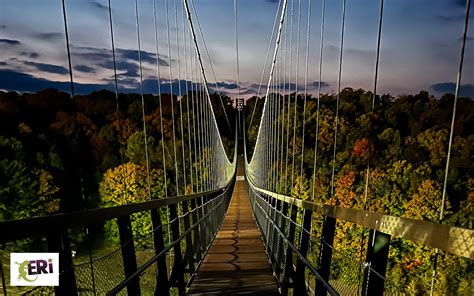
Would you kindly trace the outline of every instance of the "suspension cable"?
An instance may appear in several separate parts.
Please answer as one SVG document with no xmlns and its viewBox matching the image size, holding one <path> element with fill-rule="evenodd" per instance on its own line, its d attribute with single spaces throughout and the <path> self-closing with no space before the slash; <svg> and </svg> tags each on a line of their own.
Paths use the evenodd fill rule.
<svg viewBox="0 0 474 296">
<path fill-rule="evenodd" d="M 251 116 L 251 118 L 249 124 L 249 129 L 251 127 L 256 108 L 259 98 L 263 81 L 264 76 L 267 65 L 267 63 L 269 56 L 272 42 L 278 18 L 278 16 L 280 12 L 281 0 L 279 0 L 277 8 L 277 11 L 275 15 L 274 21 L 270 38 L 267 47 L 266 56 L 264 62 L 264 67 L 263 67 L 261 76 L 257 93 L 256 99 Z"/>
<path fill-rule="evenodd" d="M 306 51 L 305 64 L 304 87 L 304 92 L 303 98 L 304 100 L 303 105 L 303 109 L 302 132 L 302 137 L 301 160 L 301 165 L 300 172 L 302 177 L 304 177 L 304 173 L 303 166 L 304 162 L 305 130 L 305 124 L 306 118 L 305 114 L 306 110 L 307 90 L 308 78 L 308 72 L 309 56 L 310 44 L 309 39 L 310 41 L 311 15 L 311 0 L 308 0 L 308 6 L 307 29 Z M 301 182 L 301 192 L 303 192 L 303 182 Z"/>
<path fill-rule="evenodd" d="M 164 180 L 165 198 L 169 197 L 168 196 L 167 179 L 166 174 L 167 176 L 167 169 L 165 151 L 165 138 L 163 124 L 162 100 L 161 87 L 161 80 L 159 60 L 159 47 L 158 40 L 159 40 L 158 36 L 157 17 L 156 4 L 156 0 L 153 0 L 153 15 L 155 39 L 156 65 L 157 84 L 159 104 L 160 120 L 161 144 L 162 150 L 163 170 Z"/>
<path fill-rule="evenodd" d="M 210 67 L 215 83 L 216 90 L 218 94 L 223 112 L 225 116 L 230 132 L 231 131 L 233 130 L 229 121 L 225 107 L 223 103 L 222 96 L 218 85 L 217 80 L 213 66 L 211 61 L 209 52 L 207 46 L 199 19 L 196 8 L 194 4 L 194 0 L 191 0 L 191 4 L 195 15 L 196 16 L 196 20 L 198 27 L 203 43 L 205 51 Z M 206 82 L 206 90 L 207 88 L 207 80 L 208 79 L 204 78 Z M 201 59 L 201 57 L 198 58 Z M 194 28 L 193 31 L 194 33 Z"/>
<path fill-rule="evenodd" d="M 70 47 L 69 34 L 68 30 L 67 15 L 66 11 L 65 0 L 61 0 L 62 6 L 62 10 L 64 26 L 65 34 L 65 39 L 67 52 L 68 64 L 69 75 L 70 81 L 70 85 L 71 97 L 73 98 L 75 97 L 75 93 L 73 75 L 72 65 Z"/>
<path fill-rule="evenodd" d="M 189 60 L 187 54 L 187 44 L 188 46 L 186 35 L 187 30 L 185 24 L 185 11 L 182 3 L 182 12 L 181 17 L 183 29 L 184 56 L 185 64 L 185 71 L 186 91 L 186 105 L 187 121 L 188 141 L 189 163 L 190 181 L 191 189 L 191 193 L 194 193 L 192 161 L 192 150 L 191 139 L 190 110 L 189 105 L 190 95 L 188 85 L 189 80 L 188 65 L 187 61 Z M 191 53 L 191 51 L 188 52 Z"/>
<path fill-rule="evenodd" d="M 236 62 L 237 80 L 237 92 L 236 103 L 235 105 L 237 109 L 237 103 L 240 99 L 240 79 L 239 58 L 239 54 L 238 33 L 238 17 L 237 4 L 237 0 L 234 0 L 233 3 L 234 3 L 233 8 L 234 14 L 234 18 L 235 38 L 236 58 Z"/>
<path fill-rule="evenodd" d="M 338 130 L 339 112 L 339 108 L 341 88 L 342 65 L 343 59 L 343 55 L 344 35 L 345 27 L 346 5 L 346 0 L 343 0 L 342 17 L 341 36 L 340 51 L 339 60 L 338 83 L 338 92 L 336 102 L 335 125 L 334 139 L 333 154 L 333 158 L 331 178 L 331 197 L 335 196 L 334 195 L 334 187 L 335 167 L 336 159 L 337 137 Z"/>
<path fill-rule="evenodd" d="M 181 70 L 180 47 L 179 29 L 178 20 L 178 11 L 176 3 L 177 0 L 173 0 L 174 9 L 175 13 L 175 20 L 176 42 L 177 50 L 178 80 L 178 94 L 177 98 L 179 98 L 179 113 L 180 121 L 181 137 L 182 141 L 181 142 L 183 174 L 183 184 L 184 182 L 183 194 L 186 194 L 186 184 L 187 186 L 186 177 L 186 167 L 184 143 L 184 137 L 183 118 L 182 99 L 183 99 L 181 83 Z"/>
<path fill-rule="evenodd" d="M 292 162 L 292 170 L 291 185 L 291 189 L 293 190 L 295 179 L 295 170 L 296 148 L 296 135 L 297 137 L 296 128 L 298 100 L 298 86 L 299 78 L 298 80 L 299 70 L 299 52 L 300 34 L 301 12 L 301 0 L 298 0 L 298 10 L 297 33 L 296 52 L 295 87 L 294 111 L 293 128 L 293 140 L 292 155 L 293 153 Z"/>
<path fill-rule="evenodd" d="M 312 195 L 312 201 L 315 201 L 315 187 L 316 173 L 317 161 L 318 147 L 319 125 L 319 116 L 320 106 L 321 94 L 322 74 L 323 58 L 324 38 L 325 18 L 325 14 L 326 0 L 322 0 L 321 17 L 320 43 L 319 66 L 319 76 L 317 96 L 316 126 L 315 139 L 315 150 L 314 155 L 313 172 Z"/>
<path fill-rule="evenodd" d="M 439 218 L 440 223 L 444 218 L 444 211 L 446 199 L 447 187 L 450 164 L 451 155 L 452 151 L 452 146 L 457 107 L 457 102 L 459 98 L 460 93 L 462 73 L 464 62 L 464 57 L 468 31 L 470 14 L 471 0 L 466 0 L 466 6 L 464 23 L 462 41 L 458 71 L 456 81 L 455 97 L 454 97 L 452 117 L 450 129 L 450 133 L 448 143 L 448 148 L 445 171 L 443 185 L 442 198 L 441 202 Z M 430 295 L 433 295 L 434 291 L 436 272 L 437 274 L 437 267 L 438 249 L 435 249 L 435 254 L 433 268 L 430 291 Z"/>
<path fill-rule="evenodd" d="M 150 172 L 149 165 L 148 149 L 147 138 L 146 126 L 145 115 L 145 105 L 143 85 L 143 72 L 141 56 L 141 51 L 140 30 L 139 19 L 138 0 L 135 0 L 135 12 L 136 26 L 137 34 L 138 52 L 138 56 L 140 75 L 140 90 L 142 109 L 143 130 L 144 138 L 145 152 L 145 156 L 147 176 L 147 185 L 148 195 L 150 200 L 152 199 L 151 192 Z"/>
<path fill-rule="evenodd" d="M 179 175 L 178 165 L 176 145 L 176 133 L 175 126 L 174 105 L 173 82 L 173 76 L 171 60 L 172 60 L 171 51 L 170 25 L 169 18 L 169 13 L 168 0 L 165 0 L 165 6 L 167 30 L 168 51 L 169 65 L 169 75 L 170 97 L 171 104 L 172 122 L 173 148 L 174 156 L 175 178 L 175 183 L 176 193 L 178 193 L 179 184 L 179 180 L 178 173 Z"/>
</svg>

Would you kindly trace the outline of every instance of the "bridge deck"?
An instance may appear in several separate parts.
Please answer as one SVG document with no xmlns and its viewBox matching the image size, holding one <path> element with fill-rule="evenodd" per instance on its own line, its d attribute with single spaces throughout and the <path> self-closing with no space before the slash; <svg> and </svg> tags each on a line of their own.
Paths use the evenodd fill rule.
<svg viewBox="0 0 474 296">
<path fill-rule="evenodd" d="M 215 240 L 188 291 L 188 295 L 279 295 L 278 290 L 256 225 L 253 219 L 247 192 L 247 186 L 245 181 L 237 180 L 230 205 L 222 226 Z"/>
</svg>

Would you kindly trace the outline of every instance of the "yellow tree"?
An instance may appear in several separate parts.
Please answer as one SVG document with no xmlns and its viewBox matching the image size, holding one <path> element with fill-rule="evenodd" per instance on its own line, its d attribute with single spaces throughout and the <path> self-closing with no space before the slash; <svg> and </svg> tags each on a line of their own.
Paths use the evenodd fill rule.
<svg viewBox="0 0 474 296">
<path fill-rule="evenodd" d="M 146 201 L 153 199 L 159 199 L 164 198 L 165 194 L 164 189 L 164 177 L 162 169 L 151 169 L 148 176 L 146 165 L 140 165 L 129 162 L 108 170 L 104 175 L 99 187 L 99 192 L 103 202 L 107 206 L 117 206 Z M 153 243 L 151 239 L 152 227 L 150 215 L 148 212 L 142 212 L 131 215 L 133 235 L 138 248 L 151 248 Z M 111 221 L 106 224 L 106 233 L 110 240 L 115 242 L 119 242 L 118 230 L 116 224 Z M 148 184 L 149 179 L 150 185 Z"/>
</svg>

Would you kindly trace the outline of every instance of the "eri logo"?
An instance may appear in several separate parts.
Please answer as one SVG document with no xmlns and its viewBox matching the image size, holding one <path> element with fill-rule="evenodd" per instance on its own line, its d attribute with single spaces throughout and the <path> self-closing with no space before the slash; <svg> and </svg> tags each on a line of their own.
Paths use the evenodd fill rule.
<svg viewBox="0 0 474 296">
<path fill-rule="evenodd" d="M 11 253 L 10 263 L 11 286 L 57 286 L 59 283 L 59 274 L 58 270 L 59 266 L 59 259 L 58 253 Z"/>
</svg>

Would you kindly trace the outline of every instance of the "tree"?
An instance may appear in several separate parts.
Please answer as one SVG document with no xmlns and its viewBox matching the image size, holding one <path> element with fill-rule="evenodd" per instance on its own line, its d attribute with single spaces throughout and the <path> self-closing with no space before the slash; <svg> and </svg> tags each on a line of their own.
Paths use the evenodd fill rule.
<svg viewBox="0 0 474 296">
<path fill-rule="evenodd" d="M 105 207 L 117 206 L 146 201 L 153 199 L 161 199 L 165 197 L 164 186 L 164 177 L 163 170 L 153 169 L 148 173 L 145 165 L 140 165 L 129 162 L 108 170 L 104 175 L 99 187 L 99 192 L 103 203 Z M 153 243 L 149 238 L 152 231 L 152 224 L 149 212 L 142 212 L 131 215 L 132 228 L 136 243 L 138 248 L 151 248 Z M 118 229 L 114 221 L 109 221 L 106 225 L 106 233 L 109 239 L 114 242 L 119 242 Z"/>
</svg>

